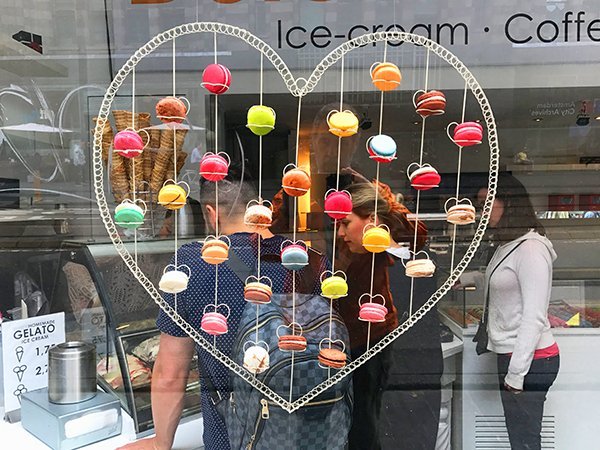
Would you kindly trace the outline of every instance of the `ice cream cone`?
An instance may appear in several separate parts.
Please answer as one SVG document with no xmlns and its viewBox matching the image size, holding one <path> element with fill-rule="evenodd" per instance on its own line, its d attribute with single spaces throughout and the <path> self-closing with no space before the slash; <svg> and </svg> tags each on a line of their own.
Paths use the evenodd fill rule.
<svg viewBox="0 0 600 450">
<path fill-rule="evenodd" d="M 112 158 L 111 175 L 111 188 L 116 202 L 120 203 L 123 199 L 128 198 L 128 194 L 130 187 L 125 162 L 125 158 L 121 157 L 116 151 L 111 153 Z"/>
<path fill-rule="evenodd" d="M 160 148 L 156 156 L 156 159 L 153 166 L 151 178 L 150 183 L 150 187 L 153 192 L 157 193 L 165 179 L 165 175 L 169 169 L 173 154 L 172 148 Z"/>
<path fill-rule="evenodd" d="M 176 131 L 176 147 L 178 151 L 183 149 L 183 146 L 185 139 L 188 130 L 184 129 L 181 129 Z"/>
<path fill-rule="evenodd" d="M 174 136 L 174 131 L 170 129 L 166 129 L 168 130 L 162 130 L 161 132 L 160 147 L 162 149 L 169 149 L 173 151 L 175 137 Z"/>
<path fill-rule="evenodd" d="M 177 172 L 179 175 L 182 169 L 185 164 L 188 154 L 185 152 L 178 152 L 177 155 Z"/>
</svg>

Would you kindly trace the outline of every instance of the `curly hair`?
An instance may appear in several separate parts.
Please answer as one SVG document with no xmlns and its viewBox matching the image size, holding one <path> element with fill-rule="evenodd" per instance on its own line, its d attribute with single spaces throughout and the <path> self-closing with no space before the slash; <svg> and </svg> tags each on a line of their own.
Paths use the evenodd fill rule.
<svg viewBox="0 0 600 450">
<path fill-rule="evenodd" d="M 377 215 L 378 221 L 388 226 L 393 240 L 397 242 L 409 242 L 411 250 L 418 251 L 425 245 L 427 238 L 427 228 L 423 222 L 418 222 L 417 231 L 416 248 L 413 248 L 415 231 L 415 222 L 408 220 L 407 215 L 411 213 L 404 204 L 398 202 L 394 194 L 388 185 L 379 181 L 378 183 L 377 204 Z M 374 215 L 375 211 L 375 202 L 376 196 L 375 183 L 356 183 L 348 187 L 348 190 L 352 196 L 353 209 L 353 213 L 362 218 L 367 218 Z"/>
</svg>

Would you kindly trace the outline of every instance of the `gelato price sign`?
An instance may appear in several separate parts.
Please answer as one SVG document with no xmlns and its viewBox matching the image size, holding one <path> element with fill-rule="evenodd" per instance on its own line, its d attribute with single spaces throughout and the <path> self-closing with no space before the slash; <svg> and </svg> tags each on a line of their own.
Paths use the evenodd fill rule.
<svg viewBox="0 0 600 450">
<path fill-rule="evenodd" d="M 4 394 L 4 405 L 6 413 L 20 409 L 21 401 L 21 395 L 30 391 L 46 387 L 48 382 L 48 352 L 52 347 L 65 341 L 64 312 L 38 317 L 2 323 L 2 382 Z"/>
</svg>

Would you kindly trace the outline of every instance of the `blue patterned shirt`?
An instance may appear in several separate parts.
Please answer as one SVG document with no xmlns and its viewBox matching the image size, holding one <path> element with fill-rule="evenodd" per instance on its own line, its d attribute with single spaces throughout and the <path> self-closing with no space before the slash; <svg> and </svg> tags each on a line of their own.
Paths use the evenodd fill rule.
<svg viewBox="0 0 600 450">
<path fill-rule="evenodd" d="M 187 290 L 177 294 L 177 313 L 212 343 L 213 337 L 200 330 L 200 322 L 205 306 L 215 302 L 215 266 L 204 262 L 201 258 L 202 243 L 196 242 L 181 246 L 177 255 L 179 265 L 185 264 L 192 270 Z M 225 354 L 230 356 L 233 347 L 242 313 L 247 303 L 243 297 L 244 283 L 226 263 L 218 265 L 218 293 L 219 303 L 226 303 L 230 309 L 230 315 L 228 319 L 228 333 L 216 337 L 216 347 Z M 273 293 L 292 292 L 292 272 L 282 266 L 279 258 L 281 246 L 286 238 L 276 235 L 271 238 L 261 240 L 261 275 L 266 275 L 273 281 Z M 204 445 L 206 450 L 225 450 L 230 449 L 229 441 L 225 424 L 214 406 L 205 383 L 201 383 L 201 405 L 204 422 Z M 198 357 L 202 359 L 202 365 L 208 373 L 201 374 L 201 378 L 208 376 L 223 398 L 229 397 L 229 370 L 206 351 L 197 346 Z M 236 255 L 250 267 L 256 267 L 257 259 L 257 234 L 245 233 L 236 233 L 229 236 Z M 161 310 L 157 320 L 157 326 L 161 332 L 177 337 L 187 337 L 186 333 Z M 326 258 L 321 258 L 317 277 L 328 268 Z M 170 306 L 174 308 L 174 294 L 163 293 L 163 297 Z M 315 281 L 313 293 L 320 294 L 320 284 Z M 306 268 L 299 272 L 301 278 Z"/>
</svg>

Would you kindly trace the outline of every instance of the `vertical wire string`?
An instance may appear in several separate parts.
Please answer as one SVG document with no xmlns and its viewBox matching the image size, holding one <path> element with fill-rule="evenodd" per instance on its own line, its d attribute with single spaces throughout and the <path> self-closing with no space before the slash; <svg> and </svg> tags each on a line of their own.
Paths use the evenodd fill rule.
<svg viewBox="0 0 600 450">
<path fill-rule="evenodd" d="M 421 190 L 417 190 L 417 197 L 415 213 L 415 224 L 412 253 L 412 259 L 416 260 L 416 250 L 418 231 L 419 220 L 420 198 Z M 422 123 L 420 149 L 419 165 L 423 165 L 424 142 L 426 122 L 426 117 L 423 117 Z M 429 65 L 430 51 L 428 47 L 426 55 L 425 80 L 424 91 L 427 93 L 429 76 Z M 414 293 L 414 277 L 411 277 L 411 284 L 409 304 L 409 317 L 412 316 Z"/>
<path fill-rule="evenodd" d="M 463 147 L 459 145 L 458 148 L 457 180 L 456 192 L 455 195 L 457 204 L 459 200 L 461 175 L 462 167 L 461 169 L 462 161 L 462 153 Z M 457 224 L 453 224 L 452 242 L 451 261 L 451 266 L 450 271 L 452 272 L 454 269 L 455 256 L 456 240 Z M 461 122 L 462 124 L 465 120 L 466 105 L 467 99 L 467 94 L 468 86 L 465 81 L 465 86 L 463 96 L 463 100 Z"/>
<path fill-rule="evenodd" d="M 175 76 L 176 72 L 176 38 L 173 38 L 172 41 L 172 94 L 174 98 L 176 95 L 176 80 Z"/>
<path fill-rule="evenodd" d="M 136 75 L 135 66 L 132 70 L 132 129 L 136 130 L 135 129 L 135 102 L 136 82 L 135 73 Z M 136 204 L 136 178 L 135 165 L 134 158 L 131 158 L 132 176 L 132 191 L 133 203 Z M 137 267 L 138 261 L 137 235 L 137 226 L 134 230 L 134 260 Z"/>
<path fill-rule="evenodd" d="M 380 168 L 380 162 L 377 160 L 375 183 L 375 188 L 374 221 L 374 225 L 377 226 L 379 186 Z M 370 280 L 369 301 L 372 301 L 374 285 L 374 276 L 376 253 L 373 252 L 372 256 Z M 384 92 L 382 89 L 381 93 L 379 121 L 379 135 L 382 135 L 383 114 L 384 106 Z M 369 350 L 370 346 L 371 322 L 367 322 L 367 336 L 366 349 Z M 387 59 L 387 41 L 384 41 L 384 52 L 383 63 L 385 63 Z"/>
<path fill-rule="evenodd" d="M 336 173 L 336 191 L 339 191 L 340 174 L 341 156 L 341 144 L 342 138 L 338 136 L 337 166 Z M 339 112 L 343 111 L 344 76 L 344 66 L 345 62 L 343 54 L 341 60 L 340 87 L 340 105 Z M 337 227 L 338 219 L 334 219 L 332 255 L 332 274 L 335 273 L 336 245 Z M 329 332 L 329 347 L 331 350 L 332 344 L 331 340 L 332 334 L 332 321 L 333 299 L 330 299 L 330 309 Z M 329 377 L 331 372 L 328 368 L 328 375 Z"/>
<path fill-rule="evenodd" d="M 262 189 L 262 176 L 263 154 L 263 136 L 259 134 L 259 164 L 258 187 L 258 198 L 259 204 L 263 204 Z M 263 102 L 263 91 L 264 87 L 263 82 L 263 73 L 264 69 L 263 62 L 263 55 L 261 52 L 260 57 L 259 84 L 259 102 L 261 106 Z M 261 275 L 261 234 L 259 230 L 257 230 L 257 275 L 259 282 Z M 259 303 L 256 306 L 256 326 L 255 343 L 258 344 L 259 336 Z"/>
<path fill-rule="evenodd" d="M 172 94 L 174 98 L 176 94 L 176 53 L 175 38 L 173 38 L 172 43 Z M 178 265 L 177 261 L 178 241 L 178 210 L 173 210 L 174 220 L 174 235 L 175 257 L 175 268 L 177 269 Z M 176 132 L 175 127 L 173 127 L 173 154 L 174 176 L 174 181 L 177 185 L 177 175 Z"/>
<path fill-rule="evenodd" d="M 257 232 L 257 273 L 258 281 L 260 281 L 261 273 L 261 236 L 260 232 Z M 259 305 L 257 302 L 256 307 L 256 326 L 255 343 L 258 344 L 259 336 Z"/>
<path fill-rule="evenodd" d="M 297 117 L 295 157 L 295 165 L 298 167 L 300 125 L 301 114 L 302 96 L 299 96 Z M 296 272 L 294 269 L 292 272 L 292 334 L 294 334 L 294 326 L 296 314 Z M 293 231 L 292 229 L 293 237 L 292 241 L 296 244 L 297 234 L 298 197 L 294 196 L 293 199 Z M 290 378 L 289 401 L 292 402 L 293 385 L 294 367 L 295 351 L 292 350 L 292 357 L 290 374 Z M 261 58 L 261 69 L 262 67 L 262 56 Z"/>
</svg>

